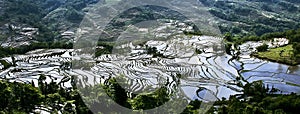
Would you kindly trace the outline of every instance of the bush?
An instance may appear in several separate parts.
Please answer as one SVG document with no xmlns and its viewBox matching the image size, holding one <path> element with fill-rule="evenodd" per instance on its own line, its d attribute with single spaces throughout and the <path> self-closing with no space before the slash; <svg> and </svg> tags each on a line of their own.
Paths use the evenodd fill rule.
<svg viewBox="0 0 300 114">
<path fill-rule="evenodd" d="M 4 60 L 0 60 L 0 62 L 4 67 L 4 69 L 6 69 L 12 66 L 12 65 L 8 63 Z"/>
<path fill-rule="evenodd" d="M 300 54 L 300 43 L 293 43 L 294 56 L 295 55 Z"/>
<path fill-rule="evenodd" d="M 263 52 L 268 50 L 268 45 L 267 44 L 263 44 L 263 45 L 256 48 L 258 52 Z"/>
</svg>

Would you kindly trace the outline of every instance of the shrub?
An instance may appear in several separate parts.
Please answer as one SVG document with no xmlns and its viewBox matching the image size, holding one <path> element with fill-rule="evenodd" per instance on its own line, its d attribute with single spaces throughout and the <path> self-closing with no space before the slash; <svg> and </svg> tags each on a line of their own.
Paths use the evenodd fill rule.
<svg viewBox="0 0 300 114">
<path fill-rule="evenodd" d="M 258 52 L 263 52 L 268 50 L 268 45 L 266 44 L 261 45 L 263 46 L 259 46 L 256 48 Z"/>
</svg>

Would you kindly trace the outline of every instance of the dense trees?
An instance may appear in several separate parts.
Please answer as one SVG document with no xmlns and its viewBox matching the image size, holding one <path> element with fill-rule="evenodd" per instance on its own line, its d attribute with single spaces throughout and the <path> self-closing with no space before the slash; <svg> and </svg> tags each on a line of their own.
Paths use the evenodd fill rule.
<svg viewBox="0 0 300 114">
<path fill-rule="evenodd" d="M 86 103 L 91 106 L 91 109 L 96 112 L 101 113 L 114 113 L 112 112 L 120 113 L 113 102 L 115 102 L 120 105 L 129 109 L 137 110 L 141 110 L 152 109 L 162 105 L 163 104 L 169 100 L 169 94 L 167 93 L 167 89 L 166 87 L 162 87 L 153 92 L 149 93 L 145 93 L 138 95 L 133 93 L 129 94 L 130 93 L 123 88 L 122 88 L 120 84 L 122 84 L 122 78 L 118 77 L 119 78 L 112 78 L 107 81 L 107 83 L 103 84 L 96 85 L 91 87 L 81 88 L 80 90 L 84 97 L 83 98 Z M 107 94 L 113 101 L 105 97 L 104 98 L 104 94 Z M 85 96 L 86 93 L 89 96 Z M 93 91 L 92 93 L 91 95 L 91 91 Z M 93 96 L 93 98 L 89 97 Z M 99 107 L 94 107 L 97 106 Z"/>
<path fill-rule="evenodd" d="M 147 54 L 150 54 L 154 56 L 152 57 L 166 57 L 158 51 L 156 47 L 151 47 L 147 45 L 146 46 L 146 50 Z"/>
<path fill-rule="evenodd" d="M 15 48 L 6 47 L 8 48 L 6 48 L 0 47 L 0 57 L 3 57 L 8 56 L 14 54 L 23 54 L 29 51 L 31 51 L 37 49 L 57 49 L 55 48 L 64 49 L 71 49 L 73 48 L 73 44 L 68 42 L 35 42 L 31 43 L 31 44 L 27 46 L 23 46 Z"/>
<path fill-rule="evenodd" d="M 244 86 L 244 94 L 240 95 L 231 96 L 229 100 L 225 100 L 219 101 L 217 102 L 218 106 L 221 106 L 216 110 L 220 113 L 223 114 L 232 113 L 230 114 L 247 113 L 258 113 L 262 114 L 267 113 L 288 113 L 295 114 L 297 113 L 297 109 L 300 105 L 300 99 L 299 95 L 292 93 L 289 95 L 272 94 L 272 91 L 274 91 L 274 88 L 270 89 L 269 88 L 264 86 L 264 84 L 260 81 L 256 81 L 258 82 L 249 83 Z"/>
<path fill-rule="evenodd" d="M 300 61 L 300 55 L 299 57 L 300 53 L 300 42 L 296 42 L 294 43 L 293 44 L 293 53 L 295 58 L 299 60 L 297 61 Z"/>
<path fill-rule="evenodd" d="M 214 16 L 220 18 L 219 23 L 220 21 L 219 27 L 222 33 L 230 32 L 236 35 L 255 35 L 259 36 L 265 33 L 272 32 L 277 32 L 286 30 L 291 29 L 295 29 L 300 27 L 298 22 L 299 18 L 296 12 L 299 12 L 299 8 L 296 7 L 295 3 L 290 3 L 285 1 L 257 0 L 247 0 L 247 2 L 231 1 L 218 1 L 200 0 L 205 6 L 209 7 L 209 12 Z M 260 12 L 271 12 L 275 14 L 281 14 L 280 17 L 271 14 L 265 13 Z M 282 20 L 277 18 L 285 17 L 292 20 Z"/>
<path fill-rule="evenodd" d="M 226 43 L 225 46 L 225 52 L 229 55 L 231 55 L 231 50 L 232 44 L 228 43 Z"/>
<path fill-rule="evenodd" d="M 233 38 L 232 34 L 227 32 L 226 34 L 225 32 L 224 39 L 230 42 L 234 41 L 233 40 Z"/>
<path fill-rule="evenodd" d="M 281 32 L 266 32 L 263 34 L 259 36 L 255 35 L 245 36 L 241 38 L 238 39 L 234 38 L 233 41 L 234 42 L 239 44 L 247 41 L 257 41 L 266 40 L 270 40 L 274 38 L 285 38 L 289 39 L 291 44 L 295 42 L 300 42 L 300 29 L 296 29 L 298 30 L 288 30 Z M 226 34 L 223 36 L 227 36 L 227 34 Z"/>
<path fill-rule="evenodd" d="M 189 31 L 184 31 L 182 32 L 186 35 L 195 35 L 199 36 L 200 35 L 204 35 L 200 32 L 202 31 L 197 31 L 193 32 Z"/>
<path fill-rule="evenodd" d="M 264 43 L 263 45 L 259 46 L 256 48 L 258 52 L 263 52 L 268 50 L 268 45 Z"/>
<path fill-rule="evenodd" d="M 0 105 L 0 109 L 2 113 L 8 112 L 12 112 L 16 111 L 19 112 L 19 111 L 28 113 L 35 109 L 35 106 L 40 105 L 43 98 L 43 97 L 41 93 L 38 89 L 34 87 L 29 84 L 25 84 L 19 83 L 16 82 L 12 83 L 5 81 L 0 81 L 0 101 L 2 102 Z"/>
<path fill-rule="evenodd" d="M 14 82 L 0 81 L 0 93 L 1 97 L 0 99 L 3 103 L 0 104 L 0 109 L 2 113 L 19 113 L 23 112 L 28 113 L 32 112 L 36 109 L 41 106 L 45 108 L 52 107 L 48 109 L 53 112 L 60 111 L 64 113 L 91 113 L 82 100 L 77 89 L 74 85 L 73 89 L 69 88 L 62 88 L 53 82 L 47 83 L 44 81 L 46 77 L 42 75 L 39 80 L 39 88 L 34 87 L 33 84 L 25 84 Z M 209 113 L 217 112 L 222 114 L 233 113 L 231 114 L 240 113 L 297 113 L 297 111 L 300 106 L 300 96 L 293 93 L 288 95 L 272 94 L 277 90 L 274 88 L 270 88 L 261 81 L 257 81 L 252 83 L 247 83 L 244 87 L 243 94 L 233 95 L 228 100 L 224 99 L 217 101 L 214 105 L 208 112 Z M 86 103 L 92 105 L 90 108 L 97 110 L 104 113 L 111 112 L 118 112 L 110 102 L 115 102 L 125 107 L 136 110 L 147 109 L 151 109 L 161 105 L 169 100 L 169 95 L 165 86 L 151 93 L 138 95 L 133 94 L 133 96 L 129 97 L 127 92 L 122 88 L 116 80 L 116 78 L 112 78 L 104 85 L 99 85 L 82 88 L 81 92 L 87 91 L 90 94 L 96 94 L 91 98 L 84 97 Z M 195 100 L 190 102 L 184 111 L 183 114 L 192 113 L 199 113 L 199 109 L 202 102 L 198 100 Z M 106 94 L 115 101 L 104 101 L 108 100 L 102 96 Z M 107 106 L 107 108 L 95 107 L 92 106 Z M 75 108 L 70 104 L 75 104 Z M 95 98 L 99 100 L 90 100 Z M 74 76 L 71 80 L 75 80 Z M 71 81 L 75 84 L 76 81 Z"/>
<path fill-rule="evenodd" d="M 266 33 L 260 36 L 246 36 L 242 38 L 233 38 L 232 42 L 226 42 L 228 43 L 232 43 L 236 45 L 239 45 L 247 41 L 260 41 L 264 40 L 269 41 L 274 39 L 275 38 L 286 38 L 289 40 L 289 44 L 286 46 L 280 47 L 273 49 L 268 49 L 268 45 L 264 44 L 256 48 L 259 53 L 254 53 L 251 55 L 262 59 L 266 59 L 271 61 L 278 62 L 290 65 L 298 65 L 300 62 L 300 52 L 298 51 L 300 48 L 299 44 L 300 42 L 300 29 L 296 29 L 298 30 L 289 30 L 282 32 L 278 32 Z M 226 34 L 223 36 L 228 39 L 227 37 L 230 35 Z M 284 53 L 284 57 L 283 55 Z"/>
<path fill-rule="evenodd" d="M 87 5 L 96 3 L 100 0 L 67 0 L 63 1 L 59 0 L 2 0 L 1 3 L 1 13 L 0 20 L 0 24 L 2 27 L 6 24 L 11 24 L 24 26 L 29 27 L 39 28 L 38 34 L 34 38 L 35 40 L 43 42 L 47 42 L 52 41 L 60 37 L 60 32 L 68 30 L 73 29 L 73 27 L 78 26 L 82 20 L 84 15 L 82 9 L 86 7 Z M 59 12 L 51 13 L 50 12 L 60 7 L 68 10 L 63 12 Z M 13 35 L 11 33 L 3 34 L 1 32 L 0 38 L 0 42 L 2 35 L 5 39 Z M 47 18 L 51 17 L 51 19 Z"/>
<path fill-rule="evenodd" d="M 78 90 L 74 89 L 77 87 L 71 88 L 64 88 L 60 87 L 55 83 L 54 82 L 46 83 L 45 80 L 46 79 L 45 75 L 41 75 L 39 79 L 39 87 L 34 87 L 34 83 L 30 84 L 26 84 L 15 82 L 9 82 L 4 80 L 0 80 L 0 97 L 1 95 L 0 101 L 2 102 L 0 105 L 0 113 L 23 113 L 21 112 L 27 113 L 34 112 L 35 109 L 40 109 L 37 107 L 42 107 L 46 109 L 51 112 L 62 111 L 60 112 L 67 113 L 91 113 L 82 100 L 78 92 Z M 69 105 L 74 103 L 76 107 L 73 107 Z"/>
<path fill-rule="evenodd" d="M 300 54 L 300 43 L 295 43 L 293 44 L 294 54 Z"/>
<path fill-rule="evenodd" d="M 11 66 L 13 66 L 9 63 L 8 63 L 4 60 L 0 60 L 1 65 L 5 66 L 4 67 L 4 69 L 6 69 L 10 67 Z"/>
<path fill-rule="evenodd" d="M 95 54 L 96 57 L 100 56 L 104 54 L 111 54 L 113 50 L 114 43 L 100 42 L 98 42 L 97 46 L 102 48 L 97 48 Z"/>
</svg>

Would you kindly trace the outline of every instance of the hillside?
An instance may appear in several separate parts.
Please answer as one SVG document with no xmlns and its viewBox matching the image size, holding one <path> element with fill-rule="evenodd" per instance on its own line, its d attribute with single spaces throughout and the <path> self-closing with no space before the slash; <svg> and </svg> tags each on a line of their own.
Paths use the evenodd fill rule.
<svg viewBox="0 0 300 114">
<path fill-rule="evenodd" d="M 19 44 L 24 45 L 29 41 L 27 44 L 33 41 L 53 41 L 54 39 L 59 40 L 69 40 L 73 38 L 77 28 L 88 10 L 88 6 L 99 2 L 99 0 L 21 0 L 23 1 L 15 0 L 0 0 L 0 43 L 15 42 L 17 43 L 1 45 L 2 46 L 10 46 Z M 222 33 L 229 32 L 238 35 L 261 35 L 265 33 L 281 31 L 292 29 L 300 28 L 299 20 L 300 20 L 299 9 L 300 2 L 296 0 L 220 0 L 216 1 L 210 0 L 198 0 L 214 17 L 214 21 L 218 26 Z M 22 32 L 22 28 L 35 28 L 34 33 L 31 33 L 32 37 L 28 37 L 19 33 Z M 151 18 L 151 15 L 147 14 L 144 18 Z M 20 29 L 12 29 L 15 27 Z M 40 34 L 34 34 L 35 32 Z"/>
<path fill-rule="evenodd" d="M 300 102 L 300 0 L 294 0 L 140 0 L 0 0 L 0 102 L 0 113 L 56 113 L 60 114 L 121 113 L 129 114 L 134 113 L 172 113 L 195 114 L 200 113 L 219 114 L 261 114 L 280 113 L 297 114 Z"/>
<path fill-rule="evenodd" d="M 265 33 L 281 31 L 291 29 L 295 29 L 300 27 L 299 21 L 300 17 L 299 13 L 300 11 L 299 4 L 300 6 L 300 1 L 296 0 L 199 0 L 209 11 L 212 15 L 216 16 L 217 22 L 220 28 L 223 33 L 228 32 L 243 35 L 261 35 Z"/>
<path fill-rule="evenodd" d="M 97 3 L 100 0 L 21 0 L 1 0 L 0 3 L 0 43 L 2 47 L 26 45 L 30 44 L 32 42 L 41 41 L 45 41 L 47 42 L 55 40 L 61 40 L 65 38 L 64 36 L 73 35 L 76 29 L 80 23 L 84 15 L 83 8 L 87 7 L 88 5 Z M 69 38 L 66 39 L 69 40 Z"/>
</svg>

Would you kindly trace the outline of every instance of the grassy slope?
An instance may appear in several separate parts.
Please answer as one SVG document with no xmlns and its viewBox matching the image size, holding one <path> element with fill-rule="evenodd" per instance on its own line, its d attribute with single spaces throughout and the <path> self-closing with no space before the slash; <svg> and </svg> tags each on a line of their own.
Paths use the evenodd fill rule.
<svg viewBox="0 0 300 114">
<path fill-rule="evenodd" d="M 287 45 L 287 46 L 271 49 L 265 52 L 260 52 L 256 54 L 253 55 L 259 58 L 266 59 L 267 59 L 271 61 L 273 61 L 286 64 L 292 65 L 296 65 L 300 63 L 300 62 L 295 60 L 293 56 L 293 50 L 292 45 Z"/>
</svg>

